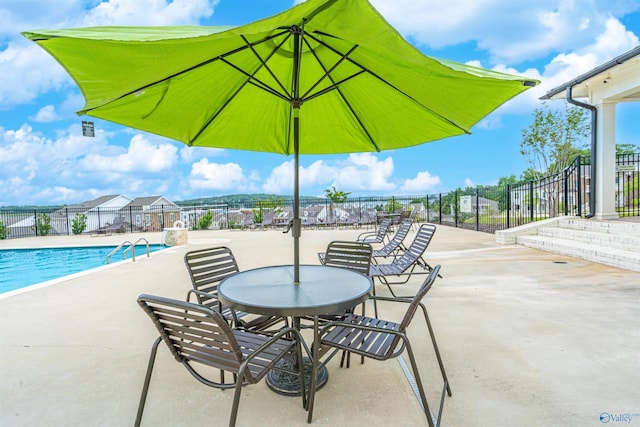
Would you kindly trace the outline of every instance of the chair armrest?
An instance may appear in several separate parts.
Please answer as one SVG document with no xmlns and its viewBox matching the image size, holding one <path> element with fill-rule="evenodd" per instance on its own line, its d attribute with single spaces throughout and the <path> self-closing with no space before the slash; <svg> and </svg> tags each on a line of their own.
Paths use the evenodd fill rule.
<svg viewBox="0 0 640 427">
<path fill-rule="evenodd" d="M 188 290 L 186 302 L 190 302 L 191 295 L 199 295 L 203 297 L 214 299 L 217 301 L 217 292 L 215 293 L 210 293 L 194 289 Z"/>
<path fill-rule="evenodd" d="M 360 238 L 373 237 L 377 236 L 377 232 L 364 232 L 357 236 L 356 241 L 360 241 L 362 239 Z"/>
<path fill-rule="evenodd" d="M 249 361 L 256 357 L 270 347 L 274 342 L 288 334 L 293 333 L 293 334 L 298 342 L 303 343 L 302 337 L 299 331 L 291 327 L 286 327 L 269 337 L 271 338 L 267 341 L 248 356 L 245 359 L 242 365 L 246 365 Z M 307 352 L 308 354 L 308 349 L 304 346 L 303 346 Z M 255 334 L 258 335 L 263 335 L 261 334 Z M 242 366 L 240 369 L 242 370 Z"/>
<path fill-rule="evenodd" d="M 408 339 L 404 332 L 365 325 L 361 325 L 342 321 L 336 321 L 328 323 L 322 327 L 318 334 L 320 342 L 322 346 L 322 337 L 332 330 L 333 328 L 343 326 L 341 327 L 363 330 L 399 336 L 402 340 L 400 345 L 393 350 L 391 357 L 395 357 L 403 352 L 407 344 Z"/>
<path fill-rule="evenodd" d="M 413 298 L 412 296 L 402 296 L 392 297 L 376 296 L 372 296 L 367 299 L 370 300 L 386 301 L 393 302 L 398 302 L 411 303 Z"/>
</svg>

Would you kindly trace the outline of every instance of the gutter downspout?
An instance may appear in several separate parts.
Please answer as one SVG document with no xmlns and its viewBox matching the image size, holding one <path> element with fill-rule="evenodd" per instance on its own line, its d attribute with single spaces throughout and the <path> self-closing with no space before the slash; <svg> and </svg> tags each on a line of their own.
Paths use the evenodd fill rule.
<svg viewBox="0 0 640 427">
<path fill-rule="evenodd" d="M 572 98 L 572 86 L 568 86 L 566 89 L 566 100 L 571 104 L 591 110 L 591 142 L 590 165 L 590 193 L 589 204 L 590 210 L 589 214 L 585 215 L 585 218 L 591 218 L 595 216 L 596 202 L 596 165 L 597 119 L 597 108 L 593 105 L 576 100 Z"/>
</svg>

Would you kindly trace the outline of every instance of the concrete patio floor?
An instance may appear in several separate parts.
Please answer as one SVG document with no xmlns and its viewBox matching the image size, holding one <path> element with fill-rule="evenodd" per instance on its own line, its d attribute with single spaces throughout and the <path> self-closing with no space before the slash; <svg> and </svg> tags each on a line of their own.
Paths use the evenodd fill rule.
<svg viewBox="0 0 640 427">
<path fill-rule="evenodd" d="M 454 394 L 445 401 L 442 426 L 587 426 L 610 425 L 640 425 L 640 274 L 629 271 L 523 247 L 496 245 L 494 235 L 440 226 L 427 252 L 430 265 L 442 264 L 442 276 L 425 299 Z M 232 248 L 242 269 L 292 262 L 292 235 L 271 231 L 198 231 L 189 233 L 189 244 L 154 253 L 148 258 L 137 254 L 137 262 L 118 262 L 41 288 L 10 296 L 0 296 L 0 426 L 126 426 L 133 425 L 151 344 L 157 335 L 154 326 L 136 303 L 138 294 L 147 293 L 184 299 L 191 284 L 182 259 L 187 250 L 223 244 Z M 329 362 L 329 382 L 316 395 L 313 425 L 400 426 L 427 425 L 426 420 L 398 361 L 353 363 L 349 369 L 340 369 L 338 359 Z M 142 424 L 148 426 L 227 425 L 233 392 L 213 389 L 200 384 L 172 359 L 165 347 L 160 347 Z M 239 426 L 306 426 L 306 416 L 299 399 L 276 395 L 263 383 L 243 388 L 238 421 Z M 430 403 L 435 410 L 442 385 L 423 318 L 417 314 L 410 331 Z M 115 235 L 106 237 L 46 237 L 0 241 L 0 248 L 67 245 L 116 244 L 142 236 Z M 301 262 L 317 264 L 316 252 L 324 250 L 329 241 L 354 239 L 362 230 L 303 230 Z M 380 306 L 380 317 L 398 321 L 405 307 Z M 425 276 L 415 276 L 401 291 L 405 295 L 415 291 Z M 151 243 L 161 242 L 161 233 L 144 234 Z M 384 287 L 376 285 L 379 296 L 389 293 Z"/>
</svg>

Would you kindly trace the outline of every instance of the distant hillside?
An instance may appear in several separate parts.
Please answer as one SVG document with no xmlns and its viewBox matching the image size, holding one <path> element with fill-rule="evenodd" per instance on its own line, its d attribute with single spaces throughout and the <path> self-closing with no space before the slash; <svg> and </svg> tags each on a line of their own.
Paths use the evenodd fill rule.
<svg viewBox="0 0 640 427">
<path fill-rule="evenodd" d="M 291 200 L 293 195 L 282 196 L 284 195 L 264 194 L 234 194 L 232 195 L 228 195 L 187 200 L 179 201 L 173 201 L 178 205 L 186 206 L 189 205 L 204 205 L 227 204 L 235 205 L 254 202 L 258 200 Z M 305 196 L 301 196 L 300 200 L 325 200 L 322 198 Z"/>
</svg>

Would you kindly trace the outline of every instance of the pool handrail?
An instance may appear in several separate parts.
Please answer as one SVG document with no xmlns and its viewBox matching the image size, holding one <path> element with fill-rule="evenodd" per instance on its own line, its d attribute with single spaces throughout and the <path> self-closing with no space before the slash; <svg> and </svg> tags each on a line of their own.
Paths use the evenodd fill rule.
<svg viewBox="0 0 640 427">
<path fill-rule="evenodd" d="M 106 259 L 106 263 L 109 264 L 111 256 L 118 252 L 119 250 L 127 244 L 129 244 L 129 248 L 132 244 L 129 240 L 123 242 L 115 248 L 107 255 Z M 123 251 L 123 261 L 125 258 L 125 251 Z M 133 257 L 133 252 L 132 255 L 132 259 L 135 260 Z"/>
<path fill-rule="evenodd" d="M 140 242 L 144 242 L 146 246 L 146 253 L 147 257 L 150 257 L 150 251 L 149 242 L 146 238 L 142 237 L 135 241 L 137 242 L 132 244 L 126 249 L 123 252 L 123 260 L 126 253 L 130 248 L 132 252 L 132 262 L 135 262 L 135 246 Z"/>
<path fill-rule="evenodd" d="M 132 250 L 132 262 L 135 262 L 135 247 L 139 242 L 143 241 L 146 245 L 146 253 L 147 257 L 150 257 L 150 247 L 149 241 L 145 238 L 139 238 L 136 242 L 132 244 L 129 240 L 123 242 L 115 248 L 107 255 L 106 259 L 106 263 L 109 264 L 111 256 L 118 252 L 121 248 L 128 244 L 128 247 L 122 252 L 123 260 L 126 258 L 126 254 L 128 250 Z"/>
</svg>

